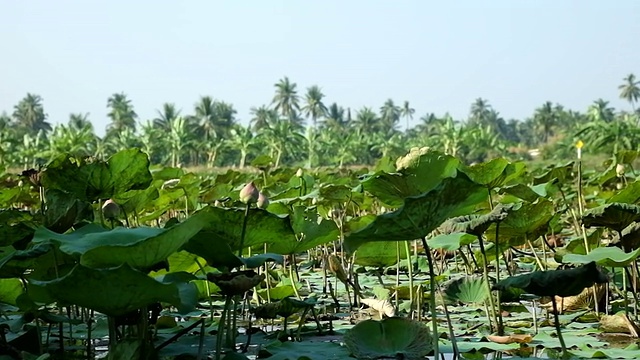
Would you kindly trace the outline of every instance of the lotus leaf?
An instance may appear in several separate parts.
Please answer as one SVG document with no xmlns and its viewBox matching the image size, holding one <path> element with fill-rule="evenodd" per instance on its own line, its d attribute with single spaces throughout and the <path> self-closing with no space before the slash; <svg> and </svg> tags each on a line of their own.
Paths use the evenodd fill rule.
<svg viewBox="0 0 640 360">
<path fill-rule="evenodd" d="M 407 155 L 397 160 L 397 173 L 388 173 L 381 171 L 366 176 L 362 182 L 365 190 L 375 196 L 387 206 L 398 207 L 402 205 L 405 198 L 418 195 L 434 189 L 443 179 L 456 176 L 456 169 L 459 164 L 459 160 L 443 153 L 425 148 L 413 148 Z"/>
<path fill-rule="evenodd" d="M 490 295 L 488 287 L 482 278 L 463 277 L 450 282 L 447 286 L 445 292 L 446 298 L 450 301 L 457 303 L 459 302 L 465 304 L 482 304 Z"/>
<path fill-rule="evenodd" d="M 165 302 L 176 306 L 180 312 L 189 312 L 197 303 L 197 290 L 193 284 L 185 283 L 163 283 L 152 278 L 126 264 L 115 268 L 93 269 L 79 264 L 68 274 L 58 279 L 46 281 L 29 280 L 29 292 L 33 295 L 32 290 L 40 289 L 57 301 L 64 303 L 77 305 L 95 310 L 109 316 L 120 316 L 157 302 Z"/>
<path fill-rule="evenodd" d="M 380 321 L 372 320 L 366 320 L 359 323 L 345 333 L 344 340 L 347 347 L 356 358 L 361 359 L 376 359 L 385 357 L 394 358 L 401 358 L 410 360 L 423 359 L 432 349 L 431 345 L 432 341 L 430 333 L 427 327 L 424 323 L 403 318 L 393 317 L 384 319 Z"/>
<path fill-rule="evenodd" d="M 582 264 L 594 262 L 601 266 L 612 267 L 620 267 L 627 266 L 640 255 L 640 248 L 637 249 L 629 253 L 626 253 L 618 247 L 599 247 L 594 249 L 586 255 L 576 254 L 568 254 L 563 257 L 563 262 L 569 263 Z"/>
<path fill-rule="evenodd" d="M 357 232 L 352 232 L 345 240 L 345 245 L 348 251 L 354 251 L 361 245 L 370 241 L 393 241 L 412 240 L 426 236 L 449 218 L 470 213 L 480 203 L 487 199 L 487 190 L 472 182 L 464 174 L 460 173 L 454 178 L 446 178 L 433 190 L 423 194 L 406 198 L 403 206 L 395 211 L 377 216 L 375 220 Z"/>
<path fill-rule="evenodd" d="M 640 220 L 640 206 L 631 204 L 614 202 L 603 205 L 587 210 L 582 217 L 583 224 L 586 226 L 603 226 L 618 231 L 622 231 L 625 227 L 629 226 L 632 222 Z"/>
<path fill-rule="evenodd" d="M 580 294 L 584 288 L 591 286 L 595 283 L 606 283 L 609 279 L 597 267 L 596 262 L 592 261 L 585 265 L 576 268 L 550 271 L 536 271 L 526 274 L 514 276 L 505 279 L 493 286 L 492 290 L 504 290 L 508 288 L 519 288 L 529 293 L 540 296 L 559 296 L 563 297 L 574 296 Z"/>
</svg>

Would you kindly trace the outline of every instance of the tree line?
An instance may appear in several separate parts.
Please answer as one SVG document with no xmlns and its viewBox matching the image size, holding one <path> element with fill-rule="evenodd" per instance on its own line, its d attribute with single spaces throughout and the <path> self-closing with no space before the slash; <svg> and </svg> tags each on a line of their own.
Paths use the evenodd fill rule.
<svg viewBox="0 0 640 360">
<path fill-rule="evenodd" d="M 257 156 L 265 154 L 271 156 L 275 166 L 328 166 L 371 165 L 384 156 L 393 158 L 402 155 L 415 146 L 429 146 L 471 162 L 478 162 L 497 156 L 519 159 L 530 157 L 528 150 L 538 148 L 544 158 L 559 159 L 571 158 L 574 153 L 573 145 L 578 138 L 586 144 L 585 151 L 593 153 L 610 153 L 623 149 L 638 150 L 640 143 L 640 112 L 636 107 L 640 94 L 640 81 L 630 73 L 618 88 L 620 98 L 629 102 L 632 111 L 619 111 L 610 106 L 608 101 L 597 99 L 583 112 L 566 109 L 563 105 L 547 101 L 538 107 L 526 119 L 504 119 L 488 100 L 479 98 L 472 102 L 467 119 L 455 119 L 448 114 L 425 113 L 416 126 L 408 126 L 417 113 L 408 101 L 399 102 L 389 99 L 379 107 L 365 107 L 353 110 L 336 103 L 325 103 L 325 95 L 319 85 L 309 86 L 301 95 L 296 83 L 285 77 L 274 84 L 274 95 L 271 103 L 251 108 L 251 118 L 247 126 L 240 123 L 233 104 L 208 96 L 201 96 L 189 113 L 184 112 L 172 103 L 161 104 L 154 119 L 140 120 L 132 102 L 125 93 L 115 93 L 107 99 L 107 115 L 110 121 L 105 136 L 98 137 L 87 113 L 71 113 L 66 123 L 50 124 L 41 96 L 29 93 L 10 111 L 0 113 L 0 166 L 7 168 L 27 168 L 44 164 L 62 153 L 104 159 L 124 148 L 139 147 L 149 155 L 152 163 L 169 166 L 242 167 Z"/>
</svg>

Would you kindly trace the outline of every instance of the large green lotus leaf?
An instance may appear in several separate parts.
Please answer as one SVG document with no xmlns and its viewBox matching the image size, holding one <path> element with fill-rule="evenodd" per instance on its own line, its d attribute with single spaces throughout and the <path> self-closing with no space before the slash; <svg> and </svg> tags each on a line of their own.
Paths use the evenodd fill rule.
<svg viewBox="0 0 640 360">
<path fill-rule="evenodd" d="M 448 251 L 453 251 L 458 250 L 461 246 L 465 246 L 471 244 L 478 239 L 476 236 L 467 233 L 461 232 L 453 232 L 455 233 L 444 234 L 440 234 L 428 240 L 428 244 L 431 249 L 440 249 Z"/>
<path fill-rule="evenodd" d="M 621 234 L 616 234 L 611 242 L 614 244 L 620 243 L 625 252 L 629 252 L 636 249 L 640 248 L 640 222 L 634 222 L 622 230 Z"/>
<path fill-rule="evenodd" d="M 608 280 L 607 276 L 597 269 L 596 262 L 592 261 L 577 268 L 548 271 L 536 271 L 526 274 L 514 276 L 505 279 L 493 286 L 493 290 L 505 290 L 509 288 L 517 288 L 522 289 L 528 293 L 540 296 L 558 296 L 565 297 L 578 295 L 583 289 L 591 286 L 595 283 L 606 283 Z"/>
<path fill-rule="evenodd" d="M 514 207 L 514 210 L 508 212 L 507 216 L 499 223 L 499 237 L 498 241 L 501 243 L 507 243 L 511 246 L 516 246 L 521 244 L 528 240 L 534 240 L 547 232 L 554 215 L 554 204 L 550 201 L 542 198 L 533 203 L 524 203 L 518 207 Z M 489 241 L 495 242 L 495 229 L 498 224 L 492 224 L 486 232 L 486 235 Z"/>
<path fill-rule="evenodd" d="M 566 179 L 571 179 L 574 168 L 575 163 L 572 161 L 563 165 L 553 166 L 540 175 L 534 176 L 533 180 L 533 184 L 536 185 L 549 182 L 555 179 L 557 179 L 560 183 L 564 183 Z"/>
<path fill-rule="evenodd" d="M 503 158 L 496 158 L 486 162 L 469 166 L 463 165 L 460 166 L 460 171 L 464 172 L 471 180 L 490 189 L 503 186 L 517 180 L 526 172 L 526 165 L 522 162 L 510 163 L 509 161 Z"/>
<path fill-rule="evenodd" d="M 615 194 L 606 201 L 608 203 L 628 203 L 630 204 L 638 202 L 640 199 L 640 180 L 637 180 L 627 185 L 624 189 L 623 189 Z"/>
<path fill-rule="evenodd" d="M 120 150 L 105 162 L 97 161 L 91 163 L 76 159 L 69 155 L 63 155 L 53 160 L 42 173 L 42 183 L 45 188 L 56 189 L 70 193 L 82 200 L 92 201 L 110 198 L 130 190 L 139 190 L 146 189 L 152 181 L 152 177 L 149 171 L 149 161 L 148 156 L 137 148 Z"/>
<path fill-rule="evenodd" d="M 145 190 L 131 190 L 116 196 L 113 199 L 122 209 L 127 215 L 138 215 L 155 200 L 159 197 L 159 190 L 154 186 L 155 182 Z"/>
<path fill-rule="evenodd" d="M 6 279 L 0 279 L 0 303 L 3 303 L 16 306 L 16 300 L 20 295 L 24 293 L 24 289 L 21 280 L 14 278 L 10 278 Z"/>
<path fill-rule="evenodd" d="M 463 232 L 474 235 L 480 236 L 488 229 L 491 224 L 504 220 L 511 210 L 519 208 L 519 204 L 498 204 L 491 212 L 481 215 L 468 215 L 452 218 L 444 222 L 439 228 L 440 232 L 445 233 L 450 233 Z"/>
<path fill-rule="evenodd" d="M 395 211 L 377 216 L 375 220 L 363 228 L 348 235 L 345 240 L 345 246 L 347 250 L 353 252 L 362 244 L 372 241 L 393 241 L 412 240 L 425 237 L 449 218 L 471 213 L 478 204 L 486 200 L 488 195 L 486 189 L 479 185 L 472 182 L 463 174 L 459 173 L 457 177 L 444 179 L 435 189 L 423 194 L 406 198 L 404 205 Z"/>
<path fill-rule="evenodd" d="M 55 189 L 50 189 L 45 192 L 46 204 L 46 209 L 44 213 L 44 225 L 55 232 L 62 233 L 68 230 L 75 222 L 80 209 L 80 201 L 72 194 Z M 90 205 L 85 202 L 84 204 Z"/>
<path fill-rule="evenodd" d="M 509 194 L 514 196 L 520 199 L 530 202 L 534 202 L 538 199 L 542 197 L 547 197 L 550 190 L 554 184 L 550 182 L 551 183 L 542 183 L 537 185 L 529 186 L 531 185 L 519 184 L 511 185 L 502 187 L 499 191 L 502 194 Z"/>
<path fill-rule="evenodd" d="M 614 202 L 599 206 L 588 210 L 583 214 L 582 221 L 585 226 L 603 226 L 618 231 L 622 231 L 625 227 L 629 226 L 632 222 L 640 220 L 640 206 L 631 204 Z"/>
<path fill-rule="evenodd" d="M 43 281 L 29 280 L 30 286 L 44 290 L 50 297 L 61 303 L 72 304 L 92 309 L 109 316 L 120 316 L 140 308 L 159 302 L 169 303 L 177 307 L 179 311 L 184 313 L 189 311 L 195 306 L 197 293 L 194 285 L 176 282 L 163 283 L 152 278 L 143 273 L 132 268 L 125 264 L 116 268 L 94 269 L 78 265 L 67 275 L 53 281 Z"/>
<path fill-rule="evenodd" d="M 615 155 L 616 163 L 623 164 L 631 164 L 638 158 L 639 152 L 640 151 L 634 150 L 618 150 Z"/>
<path fill-rule="evenodd" d="M 264 347 L 264 351 L 272 355 L 267 358 L 273 360 L 341 360 L 354 359 L 349 357 L 349 353 L 345 346 L 342 346 L 336 342 L 314 341 L 295 342 L 291 341 L 282 342 L 278 341 L 273 341 Z"/>
<path fill-rule="evenodd" d="M 33 235 L 36 224 L 34 217 L 29 211 L 25 211 L 12 209 L 2 209 L 0 212 L 0 246 L 7 246 L 24 240 L 29 238 Z"/>
<path fill-rule="evenodd" d="M 600 247 L 593 249 L 588 255 L 574 254 L 567 254 L 561 260 L 566 263 L 584 264 L 586 263 L 595 262 L 599 265 L 609 267 L 622 267 L 627 266 L 640 255 L 640 248 L 637 249 L 629 253 L 625 253 L 622 249 L 615 247 Z"/>
<path fill-rule="evenodd" d="M 338 239 L 339 235 L 339 230 L 335 222 L 321 218 L 316 211 L 313 211 L 304 206 L 295 206 L 291 215 L 291 224 L 297 237 L 284 237 L 273 244 L 269 245 L 269 251 L 275 253 L 288 255 L 305 251 L 315 247 Z"/>
<path fill-rule="evenodd" d="M 361 245 L 357 250 L 354 263 L 362 266 L 385 267 L 391 266 L 397 263 L 398 258 L 403 259 L 407 258 L 404 244 L 396 242 L 372 242 Z"/>
<path fill-rule="evenodd" d="M 458 303 L 469 304 L 482 304 L 490 295 L 489 289 L 486 283 L 482 278 L 474 277 L 462 277 L 451 282 L 446 286 L 445 295 L 448 300 L 456 304 Z"/>
<path fill-rule="evenodd" d="M 51 240 L 59 244 L 60 250 L 65 253 L 80 257 L 80 263 L 86 266 L 95 268 L 116 266 L 126 263 L 137 269 L 148 269 L 154 265 L 166 259 L 185 244 L 205 226 L 204 216 L 196 214 L 183 222 L 165 229 L 148 227 L 128 228 L 119 227 L 108 231 L 96 225 L 90 224 L 70 234 L 58 234 L 44 228 L 38 229 L 34 238 L 34 242 L 39 243 Z"/>
<path fill-rule="evenodd" d="M 360 322 L 345 333 L 344 340 L 347 347 L 356 358 L 363 359 L 392 358 L 413 359 L 411 360 L 422 359 L 432 350 L 432 343 L 431 336 L 427 327 L 424 323 L 403 318 L 392 317 L 380 321 L 372 320 L 367 320 Z"/>
<path fill-rule="evenodd" d="M 268 244 L 274 244 L 282 241 L 291 243 L 296 241 L 290 218 L 287 216 L 281 217 L 261 209 L 253 208 L 249 211 L 244 242 L 244 247 Z M 198 211 L 198 214 L 204 214 L 207 224 L 202 231 L 206 236 L 206 240 L 212 247 L 222 241 L 228 243 L 232 251 L 237 251 L 240 246 L 243 221 L 245 214 L 245 209 L 227 208 L 223 208 L 210 206 Z M 198 254 L 206 259 L 207 257 L 202 254 Z"/>
<path fill-rule="evenodd" d="M 12 247 L 0 251 L 6 255 L 0 259 L 0 278 L 5 278 L 22 277 L 26 271 L 36 269 L 43 264 L 40 261 L 37 268 L 35 264 L 38 258 L 48 253 L 53 249 L 53 245 L 49 243 L 45 243 L 43 244 L 38 244 L 26 250 L 16 250 Z"/>
<path fill-rule="evenodd" d="M 387 173 L 381 170 L 366 176 L 362 183 L 366 191 L 372 194 L 385 204 L 392 207 L 398 207 L 402 205 L 405 198 L 418 195 L 434 189 L 443 179 L 456 176 L 459 160 L 443 153 L 425 148 L 420 149 L 414 148 L 404 157 L 397 160 L 397 173 Z"/>
</svg>

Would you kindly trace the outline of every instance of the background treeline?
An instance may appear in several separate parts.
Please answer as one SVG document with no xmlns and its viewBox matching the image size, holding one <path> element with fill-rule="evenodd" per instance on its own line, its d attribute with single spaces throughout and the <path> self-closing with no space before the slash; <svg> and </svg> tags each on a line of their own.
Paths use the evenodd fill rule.
<svg viewBox="0 0 640 360">
<path fill-rule="evenodd" d="M 155 118 L 141 121 L 131 100 L 123 93 L 116 93 L 107 99 L 107 115 L 110 120 L 104 137 L 97 136 L 88 114 L 71 113 L 67 122 L 51 126 L 41 96 L 29 93 L 12 109 L 0 114 L 0 168 L 28 168 L 43 164 L 63 152 L 103 159 L 124 148 L 138 147 L 150 155 L 152 163 L 170 166 L 199 167 L 243 167 L 259 155 L 266 154 L 273 158 L 276 166 L 329 166 L 370 165 L 383 156 L 400 156 L 415 146 L 431 146 L 469 162 L 477 162 L 498 156 L 517 159 L 528 158 L 530 149 L 539 149 L 541 158 L 556 160 L 569 159 L 575 156 L 574 143 L 580 138 L 585 144 L 585 152 L 593 154 L 608 154 L 621 149 L 638 150 L 640 143 L 640 112 L 635 108 L 640 94 L 640 82 L 630 73 L 618 88 L 619 96 L 630 103 L 632 111 L 619 111 L 610 106 L 608 101 L 597 99 L 584 111 L 574 111 L 549 101 L 542 104 L 526 119 L 504 119 L 488 100 L 479 98 L 472 102 L 467 119 L 455 119 L 447 114 L 417 114 L 408 101 L 399 102 L 389 99 L 380 106 L 352 109 L 337 103 L 325 103 L 325 96 L 319 86 L 312 86 L 302 91 L 287 77 L 277 81 L 272 102 L 251 108 L 251 118 L 246 126 L 240 122 L 233 104 L 204 95 L 195 102 L 193 109 L 181 110 L 171 103 L 162 103 Z M 417 125 L 409 127 L 414 117 L 420 117 Z"/>
</svg>

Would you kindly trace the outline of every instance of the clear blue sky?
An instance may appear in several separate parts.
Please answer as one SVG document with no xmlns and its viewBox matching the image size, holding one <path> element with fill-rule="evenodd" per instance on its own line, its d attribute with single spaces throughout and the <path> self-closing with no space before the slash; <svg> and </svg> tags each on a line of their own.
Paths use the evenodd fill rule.
<svg viewBox="0 0 640 360">
<path fill-rule="evenodd" d="M 50 122 L 67 122 L 69 112 L 88 112 L 100 135 L 107 123 L 106 99 L 113 93 L 123 91 L 130 97 L 141 119 L 153 118 L 163 102 L 174 102 L 188 114 L 200 95 L 208 95 L 233 103 L 242 122 L 248 122 L 250 107 L 271 102 L 274 83 L 285 75 L 298 84 L 300 95 L 310 85 L 319 84 L 327 96 L 326 101 L 355 109 L 367 105 L 377 109 L 389 97 L 400 103 L 407 99 L 417 111 L 414 121 L 427 112 L 442 114 L 447 111 L 456 117 L 466 117 L 472 100 L 483 96 L 506 118 L 524 118 L 547 99 L 583 111 L 595 99 L 602 97 L 618 108 L 630 108 L 618 98 L 618 86 L 629 72 L 640 76 L 640 0 L 594 1 L 585 0 L 395 1 L 370 0 L 278 1 L 274 0 L 220 1 L 132 1 L 112 0 L 107 2 L 59 0 L 54 1 L 3 1 L 0 17 L 0 111 L 12 112 L 14 106 L 28 91 L 42 96 Z"/>
</svg>

